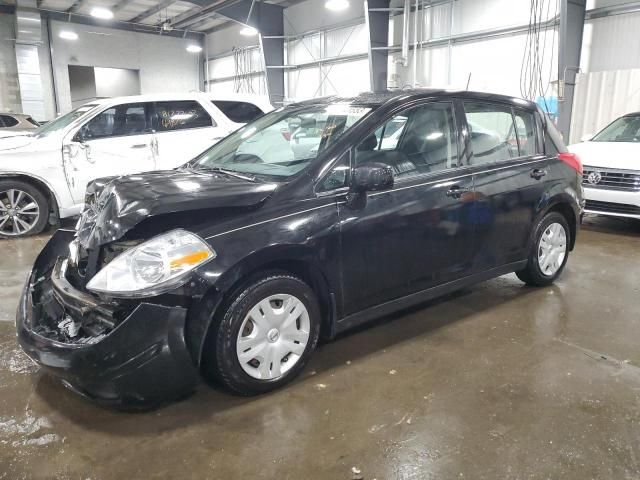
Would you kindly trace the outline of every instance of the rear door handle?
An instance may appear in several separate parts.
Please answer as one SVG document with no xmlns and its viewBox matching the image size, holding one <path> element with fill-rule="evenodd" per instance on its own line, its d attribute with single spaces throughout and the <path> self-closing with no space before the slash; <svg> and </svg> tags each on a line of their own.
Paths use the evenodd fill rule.
<svg viewBox="0 0 640 480">
<path fill-rule="evenodd" d="M 131 148 L 134 149 L 138 149 L 147 147 L 150 145 L 146 144 L 134 144 L 136 145 L 131 145 L 130 149 Z"/>
<path fill-rule="evenodd" d="M 531 177 L 538 180 L 547 175 L 547 171 L 542 169 L 535 169 L 531 171 Z"/>
<path fill-rule="evenodd" d="M 465 187 L 461 187 L 458 185 L 453 185 L 445 194 L 449 197 L 456 198 L 456 199 L 460 198 L 463 194 L 471 192 L 471 189 Z"/>
</svg>

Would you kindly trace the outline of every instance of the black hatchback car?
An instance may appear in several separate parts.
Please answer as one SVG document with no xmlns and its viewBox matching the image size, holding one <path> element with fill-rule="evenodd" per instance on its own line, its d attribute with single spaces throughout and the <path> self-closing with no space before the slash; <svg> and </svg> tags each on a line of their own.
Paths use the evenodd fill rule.
<svg viewBox="0 0 640 480">
<path fill-rule="evenodd" d="M 17 319 L 18 340 L 29 357 L 62 378 L 67 386 L 89 397 L 114 404 L 148 404 L 185 395 L 194 389 L 201 374 L 241 395 L 259 394 L 289 383 L 304 367 L 321 337 L 326 339 L 369 320 L 483 280 L 513 272 L 528 285 L 547 286 L 562 273 L 575 242 L 582 204 L 581 163 L 566 150 L 555 128 L 533 103 L 516 98 L 463 91 L 414 90 L 361 95 L 354 98 L 321 98 L 280 108 L 243 127 L 179 169 L 95 181 L 88 186 L 86 207 L 75 230 L 58 230 L 38 257 L 21 298 Z"/>
</svg>

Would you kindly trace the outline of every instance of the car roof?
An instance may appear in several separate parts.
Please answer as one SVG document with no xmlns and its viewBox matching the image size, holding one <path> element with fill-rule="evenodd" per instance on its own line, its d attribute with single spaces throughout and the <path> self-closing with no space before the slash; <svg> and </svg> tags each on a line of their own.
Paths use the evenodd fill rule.
<svg viewBox="0 0 640 480">
<path fill-rule="evenodd" d="M 625 117 L 631 117 L 640 116 L 640 111 L 636 112 L 634 112 L 628 113 L 622 116 Z"/>
<path fill-rule="evenodd" d="M 536 104 L 531 101 L 512 96 L 482 92 L 463 90 L 437 89 L 416 88 L 414 89 L 390 90 L 379 92 L 368 92 L 362 93 L 354 97 L 348 97 L 330 96 L 298 102 L 291 105 L 302 105 L 325 104 L 341 102 L 364 106 L 380 106 L 387 103 L 408 100 L 413 100 L 422 98 L 455 97 L 472 100 L 477 100 L 494 101 L 532 109 L 536 109 Z"/>
<path fill-rule="evenodd" d="M 21 118 L 25 119 L 31 116 L 27 114 L 16 113 L 12 112 L 6 112 L 0 111 L 0 115 L 4 115 L 11 116 L 17 118 Z"/>
<path fill-rule="evenodd" d="M 200 99 L 226 101 L 242 101 L 252 103 L 262 108 L 263 111 L 273 109 L 267 97 L 257 95 L 235 94 L 224 95 L 201 92 L 184 92 L 180 93 L 162 93 L 115 97 L 98 99 L 87 102 L 85 105 L 103 105 L 119 103 L 136 102 L 171 101 Z"/>
</svg>

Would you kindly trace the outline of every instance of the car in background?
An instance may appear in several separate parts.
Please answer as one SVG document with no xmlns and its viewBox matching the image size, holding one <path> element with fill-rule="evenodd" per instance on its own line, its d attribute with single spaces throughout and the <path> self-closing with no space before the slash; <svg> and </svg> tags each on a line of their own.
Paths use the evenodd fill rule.
<svg viewBox="0 0 640 480">
<path fill-rule="evenodd" d="M 256 119 L 273 108 L 267 101 L 257 97 L 236 95 L 227 97 L 201 93 L 144 95 L 91 101 L 27 134 L 0 139 L 0 237 L 20 237 L 41 232 L 51 220 L 77 215 L 82 211 L 87 183 L 98 177 L 126 175 L 146 171 L 171 169 L 184 164 L 247 122 Z"/>
<path fill-rule="evenodd" d="M 583 184 L 586 202 L 584 212 L 588 213 L 640 219 L 640 112 L 625 115 L 615 120 L 594 136 L 586 135 L 581 143 L 573 144 L 568 147 L 571 152 L 578 154 L 584 165 Z"/>
<path fill-rule="evenodd" d="M 31 131 L 39 127 L 41 125 L 29 115 L 6 112 L 0 112 L 0 138 L 7 136 L 11 136 Z"/>
<path fill-rule="evenodd" d="M 88 186 L 88 203 L 74 231 L 58 229 L 38 257 L 21 295 L 16 322 L 18 339 L 25 352 L 75 392 L 115 406 L 150 405 L 184 396 L 195 388 L 201 375 L 239 395 L 257 395 L 281 387 L 301 373 L 322 337 L 326 339 L 376 318 L 473 284 L 513 272 L 528 285 L 548 286 L 563 272 L 575 243 L 580 216 L 582 167 L 575 155 L 567 152 L 558 132 L 534 103 L 506 96 L 451 90 L 404 90 L 395 92 L 369 93 L 351 99 L 320 98 L 278 109 L 239 129 L 181 168 L 95 181 Z M 313 129 L 304 158 L 290 158 L 292 153 L 266 144 L 282 145 L 282 132 L 291 129 Z M 403 128 L 397 141 L 382 142 L 383 133 Z M 244 146 L 253 139 L 253 151 L 269 154 L 250 156 Z M 507 142 L 515 130 L 516 143 Z M 478 135 L 469 135 L 471 123 Z"/>
</svg>

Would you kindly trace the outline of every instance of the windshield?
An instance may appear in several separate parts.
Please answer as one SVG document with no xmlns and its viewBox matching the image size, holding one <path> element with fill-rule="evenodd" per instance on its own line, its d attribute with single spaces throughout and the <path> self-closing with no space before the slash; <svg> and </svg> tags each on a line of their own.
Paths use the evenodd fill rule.
<svg viewBox="0 0 640 480">
<path fill-rule="evenodd" d="M 301 107 L 292 107 L 271 112 L 237 131 L 217 144 L 194 160 L 189 166 L 196 169 L 214 169 L 218 168 L 251 175 L 262 175 L 282 179 L 293 176 L 305 168 L 324 150 L 331 145 L 372 109 L 354 106 L 347 103 L 337 103 L 328 105 L 308 105 Z"/>
<path fill-rule="evenodd" d="M 64 115 L 59 117 L 52 121 L 40 127 L 34 131 L 34 135 L 41 138 L 63 129 L 69 125 L 74 121 L 96 106 L 95 104 L 87 104 L 89 105 L 84 105 Z"/>
<path fill-rule="evenodd" d="M 595 142 L 640 142 L 640 116 L 628 116 L 626 117 L 621 117 L 606 127 L 591 140 Z"/>
</svg>

